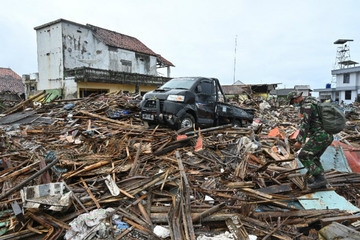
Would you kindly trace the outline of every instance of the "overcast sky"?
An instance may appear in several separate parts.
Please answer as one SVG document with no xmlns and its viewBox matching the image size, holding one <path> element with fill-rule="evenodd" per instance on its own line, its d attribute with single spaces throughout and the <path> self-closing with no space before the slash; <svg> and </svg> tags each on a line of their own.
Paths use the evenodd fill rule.
<svg viewBox="0 0 360 240">
<path fill-rule="evenodd" d="M 309 85 L 313 88 L 324 88 L 327 83 L 331 82 L 331 70 L 335 62 L 336 46 L 332 43 L 339 38 L 354 39 L 351 45 L 351 59 L 360 62 L 360 1 L 356 0 L 227 0 L 220 1 L 210 0 L 183 0 L 179 1 L 163 0 L 105 0 L 101 1 L 89 0 L 64 0 L 60 1 L 40 0 L 20 0 L 6 1 L 2 0 L 0 20 L 0 67 L 9 67 L 20 75 L 37 72 L 37 56 L 36 35 L 34 27 L 62 18 L 82 24 L 90 24 L 135 37 L 155 52 L 160 54 L 175 65 L 171 70 L 171 77 L 194 76 L 216 77 L 224 84 L 233 84 L 235 67 L 235 79 L 248 84 L 267 83 L 281 83 L 280 88 L 288 88 L 301 84 Z M 235 54 L 235 39 L 237 35 L 236 56 Z"/>
</svg>

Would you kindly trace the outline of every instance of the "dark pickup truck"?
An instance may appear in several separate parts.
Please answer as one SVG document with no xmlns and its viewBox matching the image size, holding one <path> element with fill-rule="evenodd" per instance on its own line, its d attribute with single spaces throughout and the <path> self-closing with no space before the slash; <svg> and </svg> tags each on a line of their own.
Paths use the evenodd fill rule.
<svg viewBox="0 0 360 240">
<path fill-rule="evenodd" d="M 244 126 L 253 121 L 254 113 L 254 109 L 245 109 L 226 103 L 226 99 L 218 79 L 214 78 L 194 77 L 185 77 L 181 78 L 176 78 L 172 79 L 157 89 L 145 94 L 140 104 L 140 117 L 145 124 L 152 125 L 157 124 L 170 126 L 171 128 L 178 129 L 186 127 L 192 127 L 194 123 L 198 127 L 210 127 L 232 123 L 236 126 Z"/>
</svg>

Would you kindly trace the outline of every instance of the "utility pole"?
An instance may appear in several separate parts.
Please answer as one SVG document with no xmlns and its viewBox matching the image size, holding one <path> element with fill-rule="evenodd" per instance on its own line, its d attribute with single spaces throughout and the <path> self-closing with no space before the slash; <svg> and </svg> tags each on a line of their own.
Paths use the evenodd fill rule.
<svg viewBox="0 0 360 240">
<path fill-rule="evenodd" d="M 237 41 L 237 34 L 235 37 L 235 48 L 234 63 L 234 70 L 233 83 L 235 83 L 235 79 L 236 67 L 236 55 Z"/>
</svg>

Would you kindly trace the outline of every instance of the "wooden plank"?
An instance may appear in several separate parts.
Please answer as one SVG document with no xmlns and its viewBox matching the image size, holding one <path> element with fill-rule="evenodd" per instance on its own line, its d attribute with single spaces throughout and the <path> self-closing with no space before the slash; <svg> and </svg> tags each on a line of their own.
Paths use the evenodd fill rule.
<svg viewBox="0 0 360 240">
<path fill-rule="evenodd" d="M 141 154 L 142 141 L 140 141 L 140 143 L 137 149 L 136 155 L 134 160 L 130 171 L 129 174 L 130 177 L 134 176 L 138 168 L 138 164 L 139 158 L 140 152 Z"/>
<path fill-rule="evenodd" d="M 144 218 L 150 226 L 154 225 L 152 224 L 150 216 L 148 214 L 145 209 L 143 205 L 139 202 L 138 205 L 138 207 L 140 211 Z"/>
<path fill-rule="evenodd" d="M 310 210 L 306 210 L 286 211 L 282 211 L 262 212 L 253 212 L 252 215 L 253 217 L 260 218 L 273 218 L 284 217 L 288 217 L 288 216 L 297 218 L 304 217 L 316 214 L 323 215 L 331 213 L 335 213 L 337 214 L 340 212 L 337 210 L 320 210 L 312 209 Z"/>
<path fill-rule="evenodd" d="M 226 220 L 225 221 L 227 226 L 229 230 L 232 234 L 235 240 L 245 240 L 249 239 L 249 236 L 244 226 L 241 222 L 239 217 L 237 216 L 235 216 Z"/>
<path fill-rule="evenodd" d="M 225 206 L 225 202 L 224 202 L 222 203 L 221 203 L 201 213 L 193 217 L 192 220 L 193 222 L 202 221 L 200 220 L 206 217 L 209 216 L 214 213 L 218 211 Z"/>
<path fill-rule="evenodd" d="M 0 183 L 9 179 L 13 178 L 30 170 L 35 170 L 34 167 L 34 166 L 38 165 L 38 162 L 36 162 L 34 163 L 29 165 L 16 171 L 5 176 L 0 178 Z"/>
<path fill-rule="evenodd" d="M 285 184 L 273 186 L 268 187 L 264 188 L 256 189 L 260 192 L 270 194 L 280 193 L 292 191 L 292 189 L 289 183 Z"/>
<path fill-rule="evenodd" d="M 181 154 L 177 151 L 175 152 L 178 163 L 179 169 L 182 177 L 183 189 L 182 189 L 184 193 L 184 201 L 185 201 L 183 206 L 185 209 L 184 216 L 187 227 L 186 229 L 189 236 L 190 240 L 195 240 L 196 238 L 194 228 L 192 223 L 191 212 L 190 192 L 190 188 L 183 164 L 180 155 Z"/>
<path fill-rule="evenodd" d="M 105 161 L 101 161 L 97 163 L 87 166 L 86 166 L 83 168 L 77 171 L 73 171 L 68 173 L 63 174 L 64 179 L 65 178 L 69 178 L 80 173 L 81 173 L 92 170 L 111 163 L 112 162 L 107 160 Z"/>
<path fill-rule="evenodd" d="M 253 196 L 258 196 L 262 198 L 269 199 L 273 199 L 273 196 L 269 194 L 262 192 L 260 192 L 260 191 L 249 188 L 242 188 L 239 190 L 250 194 Z"/>
<path fill-rule="evenodd" d="M 13 113 L 22 108 L 27 104 L 31 102 L 33 100 L 45 94 L 45 90 L 43 90 L 43 91 L 33 96 L 22 102 L 18 104 L 12 108 L 5 111 L 4 114 L 10 115 L 9 114 Z"/>
<path fill-rule="evenodd" d="M 354 222 L 360 220 L 360 215 L 351 215 L 347 216 L 342 216 L 336 217 L 324 218 L 320 220 L 321 224 L 323 227 L 328 225 L 332 223 L 333 222 L 340 222 L 338 223 L 347 222 Z"/>
<path fill-rule="evenodd" d="M 111 119 L 100 115 L 88 112 L 89 111 L 80 110 L 79 113 L 95 118 L 97 118 L 103 120 L 107 122 L 109 122 L 124 126 L 126 127 L 138 129 L 143 128 L 142 126 L 134 125 L 127 124 L 121 121 Z"/>
<path fill-rule="evenodd" d="M 80 179 L 86 190 L 92 199 L 95 203 L 98 209 L 102 208 L 101 207 L 98 201 L 92 193 L 90 189 L 88 187 L 86 183 L 81 176 Z"/>
<path fill-rule="evenodd" d="M 127 229 L 115 238 L 115 240 L 120 240 L 121 239 L 129 233 L 134 229 L 134 226 L 131 226 L 131 227 Z"/>
<path fill-rule="evenodd" d="M 255 183 L 253 182 L 248 181 L 246 182 L 232 182 L 226 183 L 226 187 L 231 188 L 236 188 L 234 189 L 241 188 L 250 188 L 255 186 Z"/>
</svg>

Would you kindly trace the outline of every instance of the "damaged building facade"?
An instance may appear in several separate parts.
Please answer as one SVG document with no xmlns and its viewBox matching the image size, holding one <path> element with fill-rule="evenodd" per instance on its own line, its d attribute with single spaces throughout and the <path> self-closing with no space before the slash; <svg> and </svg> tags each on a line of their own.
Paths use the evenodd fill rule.
<svg viewBox="0 0 360 240">
<path fill-rule="evenodd" d="M 172 63 L 153 51 L 136 38 L 98 27 L 89 24 L 83 25 L 63 19 L 59 19 L 34 28 L 37 35 L 37 52 L 39 79 L 37 85 L 37 90 L 50 90 L 55 91 L 65 99 L 83 97 L 87 96 L 93 93 L 110 92 L 119 91 L 144 93 L 154 89 L 169 80 L 170 76 L 170 67 L 174 66 Z M 167 68 L 167 77 L 158 76 L 158 68 Z"/>
</svg>

